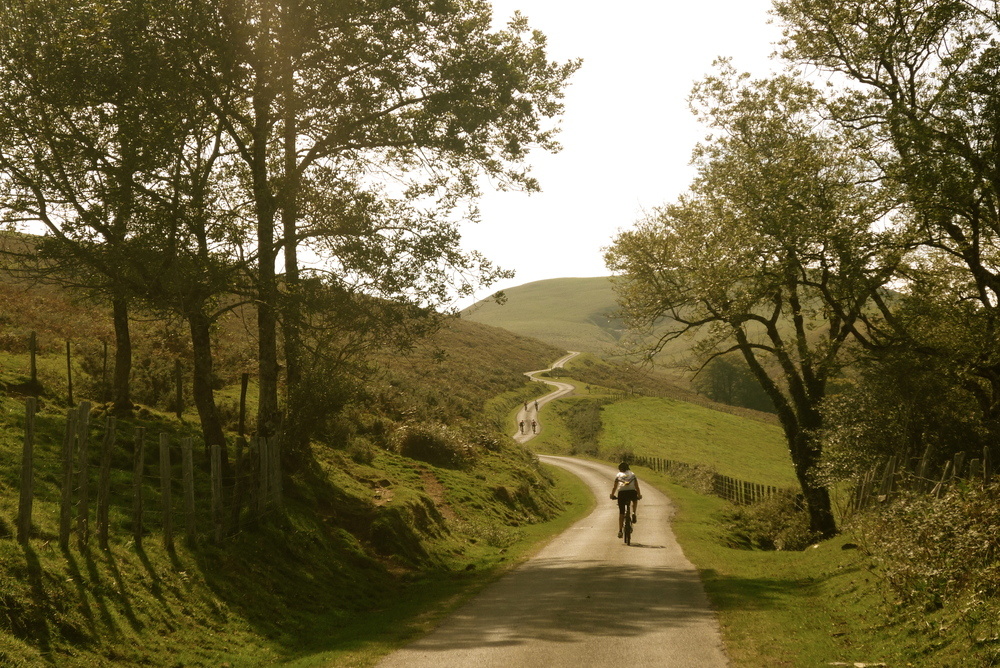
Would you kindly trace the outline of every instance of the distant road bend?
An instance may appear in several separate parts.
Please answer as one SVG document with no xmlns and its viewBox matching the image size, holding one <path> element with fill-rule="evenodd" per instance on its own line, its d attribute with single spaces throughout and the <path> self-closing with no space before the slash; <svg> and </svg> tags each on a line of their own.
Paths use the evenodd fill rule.
<svg viewBox="0 0 1000 668">
<path fill-rule="evenodd" d="M 531 402 L 527 402 L 523 408 L 519 409 L 516 419 L 518 430 L 513 436 L 515 440 L 523 444 L 535 436 L 537 432 L 541 432 L 541 422 L 539 418 L 539 409 L 549 402 L 572 393 L 575 388 L 571 384 L 548 379 L 536 378 L 536 375 L 556 368 L 560 368 L 570 360 L 581 353 L 569 351 L 567 355 L 554 362 L 551 368 L 527 372 L 524 374 L 534 381 L 546 383 L 555 387 L 554 391 Z M 535 423 L 534 429 L 532 425 L 533 419 Z M 519 425 L 523 424 L 523 430 Z"/>
<path fill-rule="evenodd" d="M 569 470 L 587 484 L 598 501 L 596 509 L 549 543 L 538 555 L 493 584 L 443 622 L 435 631 L 379 662 L 378 668 L 516 668 L 523 667 L 586 668 L 622 665 L 631 668 L 721 668 L 727 666 L 716 619 L 709 606 L 698 573 L 683 554 L 670 528 L 671 501 L 651 486 L 645 486 L 631 547 L 617 539 L 617 505 L 608 498 L 615 469 L 607 465 L 571 458 L 542 455 L 539 460 Z"/>
</svg>

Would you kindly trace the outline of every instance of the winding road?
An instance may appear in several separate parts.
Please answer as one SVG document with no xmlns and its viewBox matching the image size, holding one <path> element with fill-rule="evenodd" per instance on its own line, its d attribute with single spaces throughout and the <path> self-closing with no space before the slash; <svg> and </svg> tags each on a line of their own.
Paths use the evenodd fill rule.
<svg viewBox="0 0 1000 668">
<path fill-rule="evenodd" d="M 524 373 L 533 381 L 546 383 L 555 387 L 555 391 L 541 397 L 534 401 L 525 403 L 523 408 L 519 410 L 516 419 L 516 423 L 519 427 L 513 436 L 515 440 L 523 444 L 532 438 L 541 431 L 541 422 L 539 418 L 539 410 L 546 404 L 551 401 L 570 394 L 575 389 L 573 385 L 553 380 L 536 378 L 537 374 L 561 367 L 570 360 L 581 353 L 570 351 L 567 355 L 559 359 L 549 368 Z M 532 421 L 536 422 L 533 428 Z"/>
<path fill-rule="evenodd" d="M 721 668 L 727 666 L 717 625 L 695 567 L 684 556 L 669 526 L 673 509 L 669 499 L 651 486 L 644 487 L 636 530 L 630 547 L 617 538 L 617 506 L 608 499 L 615 469 L 606 465 L 572 458 L 541 455 L 539 460 L 568 470 L 584 481 L 598 500 L 597 509 L 551 541 L 536 556 L 485 589 L 426 636 L 380 661 L 378 668 L 517 668 L 522 667 L 585 668 L 609 666 L 691 668 Z M 558 390 L 538 400 L 538 407 L 572 390 L 572 385 L 545 380 Z M 537 420 L 537 410 L 532 402 L 525 413 Z"/>
</svg>

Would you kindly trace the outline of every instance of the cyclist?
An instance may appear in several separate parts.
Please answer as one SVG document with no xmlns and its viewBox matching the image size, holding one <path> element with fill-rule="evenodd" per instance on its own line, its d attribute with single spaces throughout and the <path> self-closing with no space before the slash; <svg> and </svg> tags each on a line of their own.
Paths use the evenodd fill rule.
<svg viewBox="0 0 1000 668">
<path fill-rule="evenodd" d="M 622 537 L 625 515 L 631 504 L 632 520 L 633 524 L 637 522 L 636 513 L 638 500 L 642 498 L 638 479 L 630 469 L 628 463 L 623 461 L 619 465 L 619 472 L 615 478 L 610 497 L 613 500 L 617 498 L 620 512 L 618 524 L 618 537 Z"/>
</svg>

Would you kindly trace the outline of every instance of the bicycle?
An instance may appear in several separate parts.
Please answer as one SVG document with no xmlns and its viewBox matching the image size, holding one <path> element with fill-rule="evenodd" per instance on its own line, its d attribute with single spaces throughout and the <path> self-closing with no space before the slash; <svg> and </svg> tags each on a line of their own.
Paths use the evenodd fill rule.
<svg viewBox="0 0 1000 668">
<path fill-rule="evenodd" d="M 622 528 L 622 537 L 626 545 L 630 545 L 633 529 L 632 508 L 627 505 Z M 611 496 L 612 500 L 616 500 L 618 496 Z"/>
</svg>

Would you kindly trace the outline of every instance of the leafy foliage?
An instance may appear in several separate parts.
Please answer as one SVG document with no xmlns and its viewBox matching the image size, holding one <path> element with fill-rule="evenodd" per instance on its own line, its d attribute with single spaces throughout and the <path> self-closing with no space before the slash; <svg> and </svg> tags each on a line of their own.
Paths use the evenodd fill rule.
<svg viewBox="0 0 1000 668">
<path fill-rule="evenodd" d="M 820 535 L 810 529 L 809 517 L 799 496 L 786 490 L 781 490 L 772 497 L 755 504 L 734 506 L 723 515 L 722 521 L 726 531 L 724 539 L 729 546 L 746 549 L 801 551 L 816 542 Z"/>
<path fill-rule="evenodd" d="M 421 424 L 402 425 L 393 435 L 391 440 L 396 450 L 403 456 L 438 466 L 452 468 L 467 468 L 477 459 L 474 447 L 460 438 L 460 435 L 448 429 L 445 425 Z"/>
<path fill-rule="evenodd" d="M 1000 487 L 996 483 L 988 488 L 956 488 L 939 499 L 927 496 L 906 497 L 859 519 L 856 530 L 865 539 L 863 547 L 869 552 L 876 571 L 887 585 L 896 604 L 902 606 L 911 619 L 919 621 L 927 613 L 942 609 L 949 611 L 958 623 L 966 627 L 972 636 L 973 646 L 994 661 L 998 658 L 997 639 L 1000 635 L 1000 512 L 996 501 Z"/>
<path fill-rule="evenodd" d="M 668 342 L 700 333 L 699 351 L 703 363 L 730 353 L 740 354 L 771 400 L 784 429 L 814 530 L 827 537 L 836 531 L 827 490 L 812 477 L 822 449 L 814 434 L 823 421 L 819 408 L 831 381 L 845 362 L 844 351 L 850 341 L 866 339 L 867 321 L 878 314 L 878 293 L 893 274 L 903 247 L 894 228 L 875 229 L 892 208 L 891 194 L 877 186 L 875 165 L 866 156 L 867 136 L 843 131 L 823 120 L 822 97 L 816 89 L 789 74 L 752 82 L 723 62 L 718 73 L 697 86 L 692 100 L 713 134 L 694 151 L 698 173 L 689 192 L 618 237 L 606 256 L 609 267 L 622 274 L 616 285 L 628 324 L 646 331 L 666 322 L 654 343 L 643 350 L 650 357 Z"/>
<path fill-rule="evenodd" d="M 774 405 L 748 367 L 741 359 L 731 356 L 716 357 L 705 366 L 693 382 L 696 388 L 707 397 L 718 402 L 769 412 L 774 412 Z"/>
</svg>

